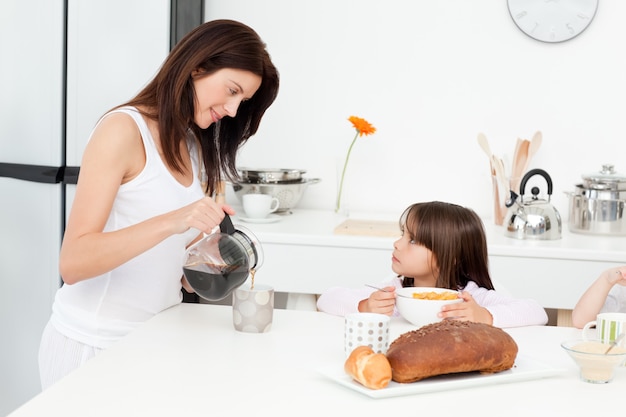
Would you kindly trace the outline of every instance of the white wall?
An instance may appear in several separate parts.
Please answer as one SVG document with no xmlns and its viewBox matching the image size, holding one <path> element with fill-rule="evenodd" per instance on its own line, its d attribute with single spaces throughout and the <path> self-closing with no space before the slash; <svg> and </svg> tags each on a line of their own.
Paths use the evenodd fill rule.
<svg viewBox="0 0 626 417">
<path fill-rule="evenodd" d="M 129 100 L 143 88 L 156 73 L 169 51 L 170 0 L 103 0 L 93 1 L 70 0 L 68 6 L 67 106 L 67 166 L 79 166 L 91 132 L 101 116 L 111 108 Z"/>
<path fill-rule="evenodd" d="M 545 44 L 527 37 L 515 26 L 504 0 L 386 0 L 317 0 L 308 2 L 288 0 L 233 0 L 207 3 L 205 19 L 230 18 L 252 25 L 266 42 L 281 75 L 281 91 L 275 104 L 268 112 L 257 135 L 242 150 L 239 166 L 307 168 L 309 177 L 320 177 L 323 182 L 309 187 L 299 207 L 332 209 L 336 191 L 337 161 L 343 159 L 354 132 L 346 117 L 354 115 L 368 119 L 379 130 L 375 135 L 360 139 L 352 154 L 350 165 L 349 203 L 351 210 L 370 210 L 398 213 L 413 201 L 440 199 L 470 206 L 486 218 L 492 216 L 491 183 L 488 160 L 477 145 L 476 136 L 482 130 L 487 136 L 495 153 L 511 159 L 517 137 L 530 139 L 535 131 L 542 130 L 544 141 L 530 168 L 544 168 L 554 180 L 553 202 L 566 220 L 568 203 L 565 191 L 573 191 L 582 174 L 598 171 L 603 163 L 612 162 L 620 172 L 626 172 L 624 126 L 626 87 L 626 54 L 622 53 L 626 32 L 622 17 L 626 15 L 626 1 L 602 0 L 592 25 L 578 37 L 561 44 Z"/>
</svg>

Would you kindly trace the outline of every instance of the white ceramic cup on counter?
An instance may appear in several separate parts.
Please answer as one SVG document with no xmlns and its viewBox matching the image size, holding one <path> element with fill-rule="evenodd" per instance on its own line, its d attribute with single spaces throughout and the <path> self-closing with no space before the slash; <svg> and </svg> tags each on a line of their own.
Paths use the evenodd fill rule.
<svg viewBox="0 0 626 417">
<path fill-rule="evenodd" d="M 345 316 L 344 347 L 346 358 L 357 346 L 370 346 L 375 353 L 386 354 L 389 344 L 389 335 L 390 317 L 386 315 L 375 313 L 353 313 Z"/>
<path fill-rule="evenodd" d="M 278 209 L 280 205 L 279 199 L 267 194 L 244 194 L 242 198 L 243 209 L 247 217 L 254 219 L 262 219 L 267 217 Z"/>
<path fill-rule="evenodd" d="M 252 288 L 249 282 L 234 290 L 232 307 L 233 311 L 233 323 L 234 327 L 237 331 L 251 333 L 265 333 L 270 331 L 273 321 L 274 299 L 274 291 L 273 287 L 263 284 L 255 284 Z"/>
<path fill-rule="evenodd" d="M 606 344 L 612 343 L 621 333 L 626 332 L 626 313 L 601 313 L 597 315 L 596 320 L 588 323 L 583 327 L 583 338 L 586 340 L 593 339 L 597 339 Z M 589 330 L 595 326 L 596 331 L 595 335 L 589 336 Z M 626 347 L 626 338 L 623 338 L 619 344 L 622 347 Z"/>
</svg>

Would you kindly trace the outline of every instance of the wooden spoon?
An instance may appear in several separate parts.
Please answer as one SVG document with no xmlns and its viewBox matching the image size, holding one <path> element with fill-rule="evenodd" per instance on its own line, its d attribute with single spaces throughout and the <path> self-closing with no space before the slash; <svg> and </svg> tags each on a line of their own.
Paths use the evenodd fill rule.
<svg viewBox="0 0 626 417">
<path fill-rule="evenodd" d="M 538 130 L 534 135 L 527 149 L 527 155 L 524 167 L 524 174 L 527 170 L 529 165 L 532 158 L 542 144 L 542 133 Z"/>
<path fill-rule="evenodd" d="M 517 160 L 522 142 L 522 139 L 518 138 L 517 137 L 515 149 L 514 151 L 512 164 L 512 168 L 511 172 L 513 176 L 519 167 L 515 164 L 517 164 Z"/>
<path fill-rule="evenodd" d="M 483 133 L 479 133 L 478 136 L 478 142 L 480 146 L 483 150 L 489 159 L 491 160 L 492 153 L 487 139 L 485 135 Z"/>
<path fill-rule="evenodd" d="M 479 133 L 477 138 L 480 146 L 487 156 L 490 162 L 490 167 L 492 176 L 493 175 L 495 175 L 495 169 L 493 165 L 493 155 L 491 150 L 487 139 L 485 135 L 481 132 L 482 133 Z"/>
<path fill-rule="evenodd" d="M 520 192 L 519 188 L 521 181 L 522 177 L 524 176 L 527 163 L 528 150 L 529 146 L 529 141 L 524 139 L 518 139 L 520 142 L 517 154 L 513 163 L 513 165 L 515 168 L 511 173 L 511 189 L 517 193 Z"/>
<path fill-rule="evenodd" d="M 508 195 L 509 187 L 506 180 L 506 176 L 503 161 L 499 158 L 494 155 L 492 158 L 492 166 L 494 167 L 496 180 L 498 185 L 500 198 L 507 199 Z"/>
<path fill-rule="evenodd" d="M 542 144 L 542 133 L 538 130 L 533 137 L 529 146 L 529 159 L 532 158 Z"/>
</svg>

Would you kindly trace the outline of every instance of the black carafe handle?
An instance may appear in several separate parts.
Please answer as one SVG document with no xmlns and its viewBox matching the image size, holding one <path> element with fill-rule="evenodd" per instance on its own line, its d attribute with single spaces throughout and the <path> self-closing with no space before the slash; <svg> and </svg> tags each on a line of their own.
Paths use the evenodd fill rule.
<svg viewBox="0 0 626 417">
<path fill-rule="evenodd" d="M 225 234 L 232 235 L 236 230 L 231 220 L 230 216 L 227 213 L 224 218 L 220 224 L 220 232 Z"/>
</svg>

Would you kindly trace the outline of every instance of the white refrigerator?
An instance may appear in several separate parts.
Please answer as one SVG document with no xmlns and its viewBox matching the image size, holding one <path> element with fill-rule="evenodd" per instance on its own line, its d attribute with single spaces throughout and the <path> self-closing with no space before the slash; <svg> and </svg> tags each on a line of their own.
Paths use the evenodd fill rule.
<svg viewBox="0 0 626 417">
<path fill-rule="evenodd" d="M 41 333 L 50 315 L 53 297 L 61 282 L 58 272 L 58 256 L 65 221 L 71 202 L 82 153 L 90 132 L 98 118 L 108 109 L 129 99 L 155 74 L 170 48 L 170 12 L 173 0 L 0 0 L 0 50 L 3 58 L 0 64 L 0 416 L 6 415 L 40 392 L 37 358 Z"/>
</svg>

